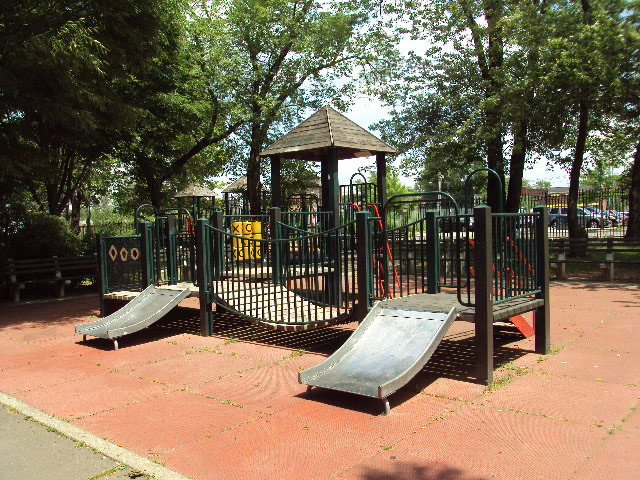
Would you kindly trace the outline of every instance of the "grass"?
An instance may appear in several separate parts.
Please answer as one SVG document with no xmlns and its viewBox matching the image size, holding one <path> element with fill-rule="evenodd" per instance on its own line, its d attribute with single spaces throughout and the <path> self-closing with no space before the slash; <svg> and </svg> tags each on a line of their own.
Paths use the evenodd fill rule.
<svg viewBox="0 0 640 480">
<path fill-rule="evenodd" d="M 244 408 L 244 405 L 237 403 L 234 402 L 230 400 L 221 400 L 221 403 L 224 404 L 230 405 L 239 408 Z"/>
<path fill-rule="evenodd" d="M 111 475 L 125 468 L 125 467 L 121 466 L 117 466 L 90 477 L 85 480 L 97 480 Z"/>
<path fill-rule="evenodd" d="M 527 373 L 528 371 L 526 367 L 520 367 L 510 362 L 503 364 L 498 366 L 497 371 L 501 369 L 507 371 L 507 374 L 496 379 L 490 384 L 486 387 L 483 393 L 491 393 L 505 386 L 515 378 L 523 375 Z"/>
</svg>

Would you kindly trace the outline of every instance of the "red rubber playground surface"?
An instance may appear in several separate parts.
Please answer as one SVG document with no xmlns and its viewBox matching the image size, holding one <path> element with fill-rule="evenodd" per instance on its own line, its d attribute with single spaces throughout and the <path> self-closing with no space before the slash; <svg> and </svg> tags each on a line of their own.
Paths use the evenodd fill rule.
<svg viewBox="0 0 640 480">
<path fill-rule="evenodd" d="M 0 308 L 0 390 L 36 407 L 195 479 L 465 479 L 640 479 L 640 287 L 554 283 L 551 288 L 552 354 L 545 357 L 533 354 L 533 339 L 524 340 L 513 328 L 500 329 L 496 343 L 496 381 L 491 391 L 473 382 L 474 349 L 470 323 L 456 322 L 423 372 L 390 399 L 391 415 L 381 417 L 381 402 L 333 392 L 314 390 L 309 396 L 297 381 L 297 370 L 320 362 L 349 336 L 352 326 L 297 333 L 270 332 L 247 324 L 233 316 L 217 314 L 217 334 L 206 339 L 197 335 L 197 310 L 183 307 L 154 327 L 121 340 L 121 350 L 112 352 L 110 342 L 94 339 L 82 344 L 72 325 L 94 319 L 98 298 L 88 297 Z"/>
</svg>

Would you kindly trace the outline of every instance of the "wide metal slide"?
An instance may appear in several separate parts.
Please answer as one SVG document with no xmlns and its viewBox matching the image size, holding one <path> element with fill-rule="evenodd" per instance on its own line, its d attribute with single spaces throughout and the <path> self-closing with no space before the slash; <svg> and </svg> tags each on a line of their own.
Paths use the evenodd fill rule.
<svg viewBox="0 0 640 480">
<path fill-rule="evenodd" d="M 390 409 L 387 397 L 409 382 L 424 366 L 430 358 L 456 316 L 456 307 L 447 312 L 435 312 L 394 309 L 385 307 L 383 303 L 378 303 L 368 314 L 345 344 L 320 364 L 299 372 L 299 382 L 303 384 L 330 389 L 381 399 L 387 415 Z"/>
<path fill-rule="evenodd" d="M 87 335 L 112 340 L 117 351 L 118 347 L 117 338 L 141 330 L 159 320 L 190 294 L 189 288 L 179 289 L 161 289 L 151 285 L 145 289 L 137 296 L 123 307 L 114 313 L 96 321 L 75 326 L 75 332 L 82 335 L 85 341 Z"/>
</svg>

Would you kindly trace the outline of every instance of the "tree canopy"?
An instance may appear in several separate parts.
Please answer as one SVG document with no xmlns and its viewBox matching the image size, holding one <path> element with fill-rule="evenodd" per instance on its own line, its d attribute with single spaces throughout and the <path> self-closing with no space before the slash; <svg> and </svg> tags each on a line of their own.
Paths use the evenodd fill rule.
<svg viewBox="0 0 640 480">
<path fill-rule="evenodd" d="M 391 107 L 391 115 L 376 124 L 386 141 L 399 148 L 402 174 L 414 176 L 418 188 L 433 189 L 441 182 L 447 190 L 460 194 L 465 176 L 476 168 L 489 166 L 507 181 L 505 208 L 517 212 L 527 166 L 542 162 L 560 165 L 570 178 L 569 223 L 572 236 L 582 233 L 575 220 L 575 201 L 581 181 L 593 186 L 620 185 L 629 190 L 629 236 L 640 236 L 639 32 L 640 1 L 631 0 L 454 0 L 375 2 L 353 0 L 153 0 L 144 3 L 128 0 L 6 0 L 0 10 L 0 160 L 0 218 L 5 232 L 13 232 L 34 209 L 53 216 L 68 216 L 78 231 L 81 211 L 101 202 L 127 214 L 140 204 L 168 205 L 176 191 L 193 182 L 214 185 L 224 173 L 248 176 L 248 199 L 254 214 L 261 209 L 259 185 L 269 180 L 257 154 L 267 145 L 315 109 L 329 102 L 344 111 L 363 90 Z M 313 165 L 285 161 L 283 185 L 291 191 L 315 184 Z M 488 202 L 496 209 L 501 195 L 492 177 L 478 176 L 474 188 L 487 192 Z M 413 42 L 414 49 L 403 54 L 405 42 Z M 619 178 L 611 175 L 612 169 L 625 171 Z M 390 191 L 397 175 L 388 180 Z"/>
</svg>

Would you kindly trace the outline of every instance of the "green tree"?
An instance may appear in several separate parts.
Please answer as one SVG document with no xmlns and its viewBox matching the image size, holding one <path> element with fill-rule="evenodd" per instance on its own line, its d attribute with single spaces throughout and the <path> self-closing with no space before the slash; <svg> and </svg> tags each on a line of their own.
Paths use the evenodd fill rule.
<svg viewBox="0 0 640 480">
<path fill-rule="evenodd" d="M 552 187 L 552 182 L 548 180 L 538 180 L 534 183 L 533 187 L 539 189 L 543 189 L 547 190 Z"/>
<path fill-rule="evenodd" d="M 292 125 L 310 108 L 316 108 L 329 101 L 341 105 L 340 98 L 353 92 L 351 81 L 338 85 L 337 78 L 348 79 L 357 64 L 365 65 L 374 54 L 371 44 L 372 38 L 380 38 L 380 32 L 367 23 L 370 17 L 364 4 L 353 1 L 334 0 L 322 3 L 316 0 L 291 1 L 287 0 L 232 0 L 228 2 L 210 0 L 200 2 L 200 15 L 196 22 L 199 26 L 194 35 L 195 41 L 206 51 L 222 51 L 233 76 L 232 82 L 234 99 L 246 122 L 239 128 L 236 144 L 246 170 L 248 182 L 248 196 L 252 212 L 257 213 L 260 208 L 258 187 L 261 175 L 259 154 L 269 140 L 273 140 L 274 133 Z"/>
<path fill-rule="evenodd" d="M 124 95 L 121 86 L 143 69 L 149 56 L 158 48 L 157 40 L 171 22 L 178 0 L 158 0 L 140 3 L 127 0 L 98 1 L 8 0 L 0 11 L 0 157 L 6 167 L 0 175 L 13 177 L 23 185 L 41 210 L 58 216 L 63 212 L 96 166 L 114 146 L 122 131 L 135 120 L 135 108 Z"/>
<path fill-rule="evenodd" d="M 225 28 L 223 22 L 214 25 L 203 23 L 208 11 L 205 4 L 192 1 L 188 8 L 181 10 L 173 31 L 158 40 L 161 46 L 143 74 L 137 77 L 128 85 L 130 97 L 135 99 L 139 109 L 138 121 L 130 136 L 119 143 L 117 155 L 125 164 L 127 177 L 137 179 L 133 186 L 124 177 L 118 188 L 119 201 L 123 206 L 149 202 L 158 208 L 170 201 L 171 195 L 188 183 L 196 181 L 202 183 L 213 176 L 221 174 L 224 166 L 229 160 L 231 146 L 224 144 L 243 122 L 243 113 L 237 104 L 239 94 L 235 80 L 240 73 L 226 49 L 228 43 L 234 43 L 225 37 Z M 210 42 L 202 40 L 205 35 L 210 35 Z"/>
<path fill-rule="evenodd" d="M 441 0 L 417 5 L 411 1 L 401 2 L 400 7 L 407 12 L 412 38 L 425 40 L 431 45 L 423 55 L 411 53 L 405 65 L 400 86 L 394 83 L 386 97 L 395 107 L 391 120 L 380 125 L 387 140 L 397 145 L 408 163 L 420 174 L 421 181 L 432 183 L 437 176 L 451 177 L 446 186 L 454 188 L 475 168 L 486 166 L 498 172 L 504 185 L 507 173 L 509 177 L 506 205 L 509 210 L 517 211 L 525 165 L 534 145 L 531 140 L 545 124 L 534 107 L 537 100 L 540 78 L 539 51 L 544 42 L 548 10 L 546 2 L 531 1 L 509 2 L 498 0 L 471 1 L 467 0 Z M 488 204 L 497 209 L 501 194 L 496 177 L 487 176 Z"/>
<path fill-rule="evenodd" d="M 555 18 L 549 44 L 543 55 L 546 95 L 550 96 L 556 93 L 556 103 L 547 102 L 547 115 L 556 125 L 549 138 L 552 142 L 571 153 L 563 159 L 569 170 L 568 219 L 569 234 L 572 238 L 586 234 L 577 222 L 577 204 L 580 182 L 580 175 L 584 168 L 590 146 L 590 135 L 606 133 L 611 127 L 609 120 L 612 113 L 621 108 L 621 81 L 624 74 L 625 57 L 630 53 L 625 43 L 623 21 L 627 2 L 620 0 L 597 1 L 583 0 L 579 2 L 556 2 Z"/>
</svg>

